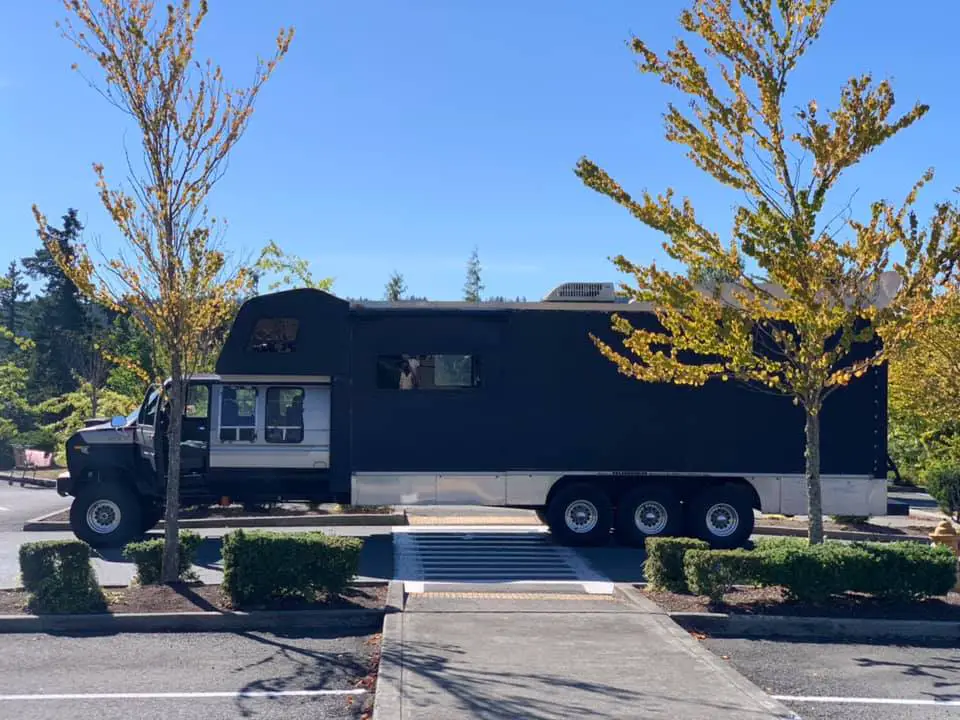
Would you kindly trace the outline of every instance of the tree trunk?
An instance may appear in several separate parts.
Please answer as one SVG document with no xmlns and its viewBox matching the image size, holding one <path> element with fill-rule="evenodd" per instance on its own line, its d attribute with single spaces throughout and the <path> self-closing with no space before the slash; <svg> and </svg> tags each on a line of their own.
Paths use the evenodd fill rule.
<svg viewBox="0 0 960 720">
<path fill-rule="evenodd" d="M 91 404 L 92 408 L 91 415 L 92 418 L 96 418 L 98 414 L 98 391 L 96 386 L 93 386 L 91 393 Z"/>
<path fill-rule="evenodd" d="M 164 584 L 176 582 L 179 578 L 179 529 L 178 524 L 180 485 L 181 443 L 182 420 L 184 412 L 184 392 L 182 363 L 178 352 L 173 352 L 171 359 L 172 379 L 171 383 L 167 445 L 168 451 L 168 461 L 166 465 L 166 498 L 164 548 L 162 562 L 161 579 Z"/>
<path fill-rule="evenodd" d="M 805 433 L 806 441 L 805 452 L 806 466 L 805 470 L 807 487 L 808 503 L 808 538 L 810 544 L 820 544 L 824 541 L 823 524 L 822 491 L 820 473 L 820 427 L 819 408 L 807 408 L 806 413 Z"/>
</svg>

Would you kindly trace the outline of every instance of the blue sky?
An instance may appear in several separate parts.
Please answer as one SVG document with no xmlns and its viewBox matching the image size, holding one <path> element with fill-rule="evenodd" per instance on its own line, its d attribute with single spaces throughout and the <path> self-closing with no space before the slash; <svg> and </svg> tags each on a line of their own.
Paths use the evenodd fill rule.
<svg viewBox="0 0 960 720">
<path fill-rule="evenodd" d="M 210 203 L 213 213 L 230 221 L 226 242 L 241 257 L 272 241 L 310 260 L 317 275 L 334 275 L 338 295 L 378 297 L 391 270 L 403 271 L 411 292 L 441 300 L 460 296 L 466 258 L 478 246 L 488 293 L 538 298 L 562 280 L 619 280 L 607 257 L 621 252 L 637 262 L 663 258 L 659 238 L 606 198 L 586 189 L 571 171 L 580 155 L 589 155 L 633 193 L 672 187 L 693 199 L 700 213 L 718 229 L 727 228 L 736 197 L 696 170 L 662 135 L 661 114 L 673 93 L 636 71 L 625 42 L 634 32 L 664 50 L 677 33 L 676 16 L 687 1 L 587 0 L 355 0 L 351 2 L 301 0 L 213 0 L 198 54 L 215 58 L 233 83 L 248 81 L 256 55 L 270 53 L 279 26 L 297 27 L 292 51 L 262 93 L 255 115 Z M 75 206 L 86 224 L 86 239 L 114 247 L 117 237 L 97 198 L 91 163 L 102 162 L 113 180 L 123 179 L 123 142 L 133 149 L 137 140 L 123 118 L 68 68 L 80 57 L 53 25 L 64 14 L 59 1 L 5 2 L 0 52 L 0 267 L 36 249 L 32 202 L 54 219 Z M 942 0 L 905 4 L 896 0 L 841 0 L 791 86 L 790 102 L 832 106 L 846 77 L 864 71 L 892 79 L 904 109 L 919 99 L 933 106 L 927 117 L 872 156 L 842 184 L 841 194 L 856 193 L 855 210 L 876 198 L 900 199 L 926 167 L 935 166 L 939 176 L 924 196 L 923 207 L 948 198 L 960 181 L 958 132 L 960 48 L 954 38 L 960 5 Z"/>
</svg>

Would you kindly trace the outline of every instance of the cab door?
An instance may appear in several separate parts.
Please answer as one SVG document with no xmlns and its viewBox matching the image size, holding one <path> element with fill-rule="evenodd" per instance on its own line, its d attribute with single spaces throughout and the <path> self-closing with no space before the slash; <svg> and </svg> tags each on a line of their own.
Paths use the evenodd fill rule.
<svg viewBox="0 0 960 720">
<path fill-rule="evenodd" d="M 138 457 L 146 468 L 155 473 L 158 471 L 158 459 L 157 434 L 156 428 L 160 398 L 160 393 L 157 387 L 151 385 L 147 392 L 138 417 L 135 433 Z"/>
<path fill-rule="evenodd" d="M 208 465 L 210 430 L 210 385 L 206 383 L 192 383 L 188 386 L 181 435 L 181 466 L 183 474 L 201 474 L 206 472 Z"/>
</svg>

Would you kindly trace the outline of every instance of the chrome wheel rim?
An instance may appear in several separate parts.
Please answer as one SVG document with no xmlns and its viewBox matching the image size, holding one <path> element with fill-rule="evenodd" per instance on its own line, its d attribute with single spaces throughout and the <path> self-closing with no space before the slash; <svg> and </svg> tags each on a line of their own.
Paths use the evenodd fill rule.
<svg viewBox="0 0 960 720">
<path fill-rule="evenodd" d="M 110 500 L 98 500 L 90 505 L 86 514 L 86 521 L 89 528 L 94 532 L 98 534 L 108 534 L 113 532 L 119 527 L 121 520 L 121 512 L 119 506 L 114 502 Z"/>
<path fill-rule="evenodd" d="M 667 509 L 662 503 L 654 501 L 644 501 L 636 508 L 634 516 L 634 521 L 637 528 L 643 533 L 649 535 L 654 535 L 662 533 L 666 529 L 669 519 L 669 515 Z"/>
<path fill-rule="evenodd" d="M 570 504 L 565 511 L 565 523 L 568 529 L 575 533 L 582 534 L 592 531 L 597 525 L 599 518 L 599 512 L 594 504 L 585 500 L 577 500 Z"/>
<path fill-rule="evenodd" d="M 735 533 L 739 526 L 739 515 L 736 509 L 731 505 L 727 503 L 716 503 L 708 508 L 706 515 L 706 523 L 708 531 L 713 535 L 719 537 L 727 537 Z"/>
</svg>

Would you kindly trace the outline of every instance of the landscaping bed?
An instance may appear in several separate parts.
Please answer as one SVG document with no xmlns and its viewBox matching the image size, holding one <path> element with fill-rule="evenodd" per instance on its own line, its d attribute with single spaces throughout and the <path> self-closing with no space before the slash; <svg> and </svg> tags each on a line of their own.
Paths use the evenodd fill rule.
<svg viewBox="0 0 960 720">
<path fill-rule="evenodd" d="M 270 507 L 246 508 L 241 505 L 192 507 L 182 508 L 179 515 L 180 519 L 224 518 L 228 519 L 258 517 L 288 517 L 321 516 L 344 514 L 388 514 L 394 511 L 391 506 L 360 506 L 329 504 L 320 505 L 312 508 L 305 504 L 284 504 Z M 70 510 L 66 509 L 55 514 L 42 518 L 46 522 L 69 522 Z"/>
<path fill-rule="evenodd" d="M 221 612 L 236 610 L 222 592 L 220 585 L 206 585 L 195 583 L 179 583 L 172 585 L 136 585 L 120 588 L 105 588 L 104 593 L 107 603 L 106 612 L 111 614 L 142 613 Z M 277 599 L 267 603 L 254 604 L 243 607 L 243 611 L 260 610 L 300 611 L 365 609 L 382 610 L 385 605 L 387 589 L 386 584 L 377 586 L 349 587 L 339 593 L 328 595 L 314 601 L 291 597 Z M 23 590 L 0 590 L 0 615 L 32 614 L 27 611 L 28 593 Z"/>
<path fill-rule="evenodd" d="M 932 532 L 939 521 L 931 518 L 908 516 L 912 522 L 903 525 L 893 526 L 872 522 L 868 520 L 864 522 L 838 522 L 825 518 L 823 523 L 824 531 L 828 535 L 832 532 L 860 532 L 875 535 L 887 535 L 891 536 L 906 535 L 918 535 L 925 536 Z M 806 518 L 762 515 L 757 520 L 758 528 L 767 527 L 788 528 L 806 531 L 808 527 Z"/>
<path fill-rule="evenodd" d="M 734 589 L 724 594 L 723 603 L 712 605 L 708 597 L 639 588 L 644 595 L 666 612 L 678 612 L 722 613 L 742 615 L 768 615 L 802 617 L 824 617 L 848 619 L 868 619 L 960 621 L 960 594 L 951 593 L 941 598 L 930 598 L 913 601 L 890 601 L 867 595 L 852 593 L 833 597 L 825 604 L 816 604 L 791 601 L 780 587 L 755 588 L 747 587 Z"/>
</svg>

